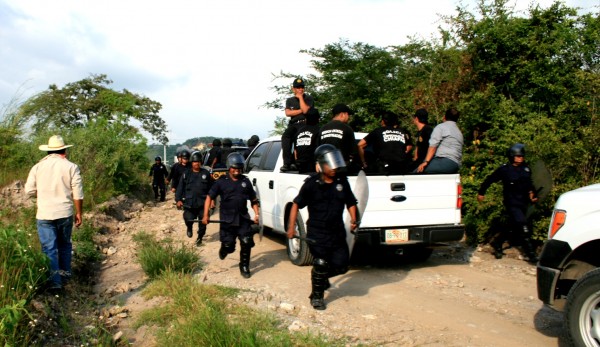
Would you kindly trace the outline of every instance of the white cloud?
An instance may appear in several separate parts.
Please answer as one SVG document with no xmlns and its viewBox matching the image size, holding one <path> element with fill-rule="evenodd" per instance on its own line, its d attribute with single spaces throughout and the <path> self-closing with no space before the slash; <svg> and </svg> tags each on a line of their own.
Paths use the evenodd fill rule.
<svg viewBox="0 0 600 347">
<path fill-rule="evenodd" d="M 456 4 L 445 0 L 420 1 L 402 0 L 307 0 L 299 2 L 272 0 L 257 1 L 225 0 L 211 2 L 184 0 L 166 2 L 133 0 L 96 2 L 69 0 L 46 1 L 40 0 L 0 0 L 0 61 L 0 104 L 6 104 L 24 84 L 26 96 L 45 90 L 52 83 L 60 85 L 87 77 L 91 74 L 106 73 L 114 82 L 113 87 L 143 94 L 163 104 L 162 117 L 168 122 L 172 144 L 197 136 L 224 136 L 247 138 L 254 133 L 264 138 L 272 128 L 278 111 L 258 108 L 275 97 L 269 89 L 273 84 L 272 75 L 282 71 L 304 74 L 310 72 L 309 57 L 298 52 L 302 49 L 318 48 L 343 38 L 380 46 L 407 43 L 407 36 L 419 35 L 428 39 L 440 23 L 438 14 L 453 15 Z M 584 0 L 566 1 L 568 6 L 591 6 Z M 547 6 L 552 1 L 542 0 L 542 5 Z M 522 9 L 529 4 L 519 0 Z"/>
</svg>

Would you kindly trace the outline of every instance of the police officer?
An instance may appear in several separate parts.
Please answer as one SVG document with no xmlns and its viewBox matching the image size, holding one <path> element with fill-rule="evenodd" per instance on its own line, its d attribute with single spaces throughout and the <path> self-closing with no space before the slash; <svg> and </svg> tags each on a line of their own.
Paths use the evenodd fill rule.
<svg viewBox="0 0 600 347">
<path fill-rule="evenodd" d="M 301 125 L 301 121 L 305 120 L 305 115 L 314 105 L 314 99 L 309 95 L 304 93 L 305 87 L 305 81 L 299 77 L 293 80 L 292 89 L 294 96 L 286 99 L 285 108 L 285 115 L 290 118 L 288 125 L 281 138 L 283 163 L 280 172 L 294 171 L 297 169 L 293 162 L 292 147 L 293 141 L 297 133 L 298 129 Z"/>
<path fill-rule="evenodd" d="M 155 200 L 159 201 L 159 190 L 160 192 L 160 201 L 164 203 L 166 196 L 166 184 L 169 173 L 166 167 L 162 162 L 162 158 L 159 156 L 155 157 L 155 162 L 152 166 L 148 175 L 153 177 L 152 185 L 155 197 Z"/>
<path fill-rule="evenodd" d="M 253 135 L 247 140 L 247 144 L 248 148 L 243 152 L 243 155 L 244 159 L 248 159 L 247 158 L 255 147 L 256 147 L 260 140 L 258 135 Z"/>
<path fill-rule="evenodd" d="M 206 161 L 206 165 L 210 167 L 211 169 L 217 167 L 221 162 L 221 149 L 222 143 L 220 139 L 214 139 L 212 143 L 212 147 L 209 151 L 208 154 L 208 158 Z"/>
<path fill-rule="evenodd" d="M 343 217 L 344 206 L 348 209 L 351 219 L 351 230 L 354 231 L 358 226 L 356 205 L 357 201 L 352 191 L 345 175 L 338 175 L 336 171 L 346 166 L 341 152 L 332 145 L 326 144 L 318 147 L 315 152 L 316 168 L 318 172 L 308 177 L 294 200 L 290 213 L 287 234 L 288 238 L 292 238 L 296 235 L 295 224 L 299 209 L 308 206 L 307 237 L 310 241 L 308 247 L 314 259 L 311 274 L 312 291 L 310 297 L 311 306 L 318 310 L 325 310 L 324 291 L 330 287 L 329 278 L 347 272 L 349 265 L 349 250 L 346 240 L 346 232 Z"/>
<path fill-rule="evenodd" d="M 245 278 L 250 278 L 249 264 L 251 253 L 251 248 L 254 246 L 252 224 L 257 224 L 259 215 L 259 202 L 251 183 L 247 177 L 241 174 L 244 166 L 244 159 L 241 153 L 234 152 L 228 156 L 226 161 L 228 172 L 215 182 L 208 193 L 204 206 L 203 224 L 208 224 L 208 210 L 215 199 L 220 195 L 220 216 L 221 222 L 219 231 L 221 244 L 219 252 L 219 257 L 222 261 L 227 255 L 235 251 L 236 237 L 240 239 L 240 260 L 239 267 L 241 275 Z M 254 220 L 250 219 L 247 206 L 248 199 L 254 211 Z"/>
<path fill-rule="evenodd" d="M 201 220 L 203 216 L 204 206 L 208 192 L 212 186 L 212 182 L 210 172 L 201 167 L 201 153 L 196 151 L 191 156 L 191 169 L 184 172 L 181 177 L 176 192 L 175 197 L 177 208 L 184 208 L 183 217 L 187 230 L 187 235 L 190 239 L 193 235 L 193 229 L 194 220 Z M 206 225 L 199 222 L 196 244 L 198 246 L 202 244 L 202 239 L 206 232 Z"/>
<path fill-rule="evenodd" d="M 233 144 L 231 139 L 227 138 L 222 141 L 222 147 L 220 153 L 220 155 L 219 164 L 214 167 L 222 167 L 220 168 L 226 167 L 226 164 L 228 156 L 235 151 L 232 147 Z"/>
<path fill-rule="evenodd" d="M 354 113 L 346 104 L 341 103 L 335 105 L 332 109 L 332 113 L 333 117 L 331 121 L 321 127 L 319 137 L 319 144 L 331 144 L 340 150 L 346 163 L 349 164 L 356 150 L 356 143 L 353 129 L 348 125 L 349 117 Z"/>
<path fill-rule="evenodd" d="M 397 126 L 398 120 L 397 115 L 390 111 L 386 111 L 381 114 L 381 127 L 374 130 L 358 142 L 358 151 L 362 164 L 362 168 L 367 168 L 368 165 L 365 159 L 365 149 L 369 144 L 373 146 L 373 150 L 377 159 L 375 172 L 382 174 L 389 175 L 397 175 L 404 174 L 409 171 L 411 162 L 409 153 L 412 149 L 412 141 L 409 132 L 402 128 Z"/>
<path fill-rule="evenodd" d="M 485 194 L 490 185 L 496 182 L 501 181 L 503 185 L 503 203 L 511 225 L 512 233 L 503 232 L 491 242 L 495 250 L 495 256 L 498 260 L 503 257 L 502 246 L 506 238 L 512 243 L 513 239 L 520 240 L 524 251 L 528 257 L 530 262 L 537 262 L 537 256 L 531 244 L 532 229 L 526 218 L 526 212 L 530 203 L 534 203 L 538 200 L 535 193 L 535 189 L 533 185 L 530 168 L 526 164 L 524 159 L 525 155 L 525 145 L 518 143 L 512 146 L 508 151 L 509 163 L 502 165 L 486 178 L 480 187 L 478 194 L 478 201 L 481 202 L 485 199 Z"/>
<path fill-rule="evenodd" d="M 174 164 L 171 168 L 170 178 L 171 186 L 171 192 L 175 193 L 179 183 L 180 178 L 185 171 L 189 169 L 188 163 L 190 158 L 190 151 L 187 149 L 182 149 L 179 153 L 179 162 Z"/>
<path fill-rule="evenodd" d="M 320 116 L 318 110 L 313 107 L 307 112 L 304 124 L 299 128 L 294 141 L 296 162 L 298 170 L 300 174 L 315 172 L 314 156 L 314 152 L 318 145 L 319 128 L 318 124 Z"/>
</svg>

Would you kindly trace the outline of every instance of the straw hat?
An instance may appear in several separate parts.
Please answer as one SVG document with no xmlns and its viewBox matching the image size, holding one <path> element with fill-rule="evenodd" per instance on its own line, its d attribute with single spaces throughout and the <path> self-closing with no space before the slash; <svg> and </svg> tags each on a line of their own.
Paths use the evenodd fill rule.
<svg viewBox="0 0 600 347">
<path fill-rule="evenodd" d="M 63 138 L 59 135 L 55 135 L 49 138 L 48 145 L 41 145 L 40 144 L 39 149 L 43 151 L 55 151 L 74 146 L 72 145 L 65 145 Z"/>
</svg>

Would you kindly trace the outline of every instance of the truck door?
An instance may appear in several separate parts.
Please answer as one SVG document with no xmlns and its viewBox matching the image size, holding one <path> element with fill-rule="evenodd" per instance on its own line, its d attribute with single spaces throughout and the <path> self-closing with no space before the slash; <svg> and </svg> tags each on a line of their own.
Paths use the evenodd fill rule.
<svg viewBox="0 0 600 347">
<path fill-rule="evenodd" d="M 274 180 L 275 175 L 273 174 L 281 149 L 281 142 L 279 141 L 260 143 L 248 158 L 246 162 L 246 170 L 248 177 L 252 183 L 261 203 L 261 220 L 264 226 L 271 228 L 280 228 L 280 223 L 277 217 L 280 215 L 280 211 L 275 211 L 277 198 L 276 197 L 276 183 Z"/>
</svg>

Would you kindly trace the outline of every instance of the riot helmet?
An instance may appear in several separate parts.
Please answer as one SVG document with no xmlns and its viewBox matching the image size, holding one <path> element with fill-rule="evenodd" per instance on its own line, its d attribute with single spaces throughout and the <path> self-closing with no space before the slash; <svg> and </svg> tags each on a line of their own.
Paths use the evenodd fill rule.
<svg viewBox="0 0 600 347">
<path fill-rule="evenodd" d="M 162 158 L 160 156 L 156 156 L 155 159 L 155 161 L 162 161 Z"/>
<path fill-rule="evenodd" d="M 191 154 L 190 162 L 201 162 L 202 160 L 202 154 L 198 151 L 196 151 Z"/>
<path fill-rule="evenodd" d="M 221 140 L 219 139 L 214 139 L 212 143 L 213 145 L 213 147 L 219 147 L 223 144 L 221 144 Z"/>
<path fill-rule="evenodd" d="M 224 147 L 231 147 L 232 145 L 233 144 L 231 139 L 227 138 L 222 141 L 224 142 L 222 142 Z"/>
<path fill-rule="evenodd" d="M 318 147 L 315 151 L 315 160 L 319 166 L 322 172 L 323 170 L 323 164 L 327 164 L 331 169 L 337 169 L 346 167 L 346 164 L 344 160 L 341 152 L 334 146 L 330 144 L 323 144 Z"/>
<path fill-rule="evenodd" d="M 233 152 L 228 155 L 228 156 L 226 160 L 226 165 L 228 169 L 234 168 L 237 169 L 243 169 L 245 162 L 243 155 L 237 152 Z"/>
<path fill-rule="evenodd" d="M 190 152 L 186 149 L 180 151 L 180 157 L 186 159 L 190 160 Z"/>
<path fill-rule="evenodd" d="M 514 161 L 514 156 L 519 156 L 524 157 L 525 155 L 525 145 L 520 143 L 517 143 L 510 147 L 508 151 L 508 157 L 511 163 L 515 162 Z"/>
</svg>

